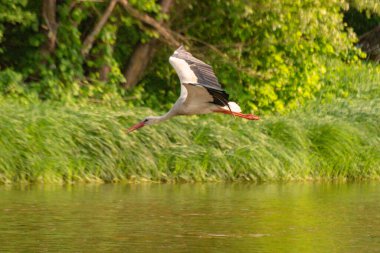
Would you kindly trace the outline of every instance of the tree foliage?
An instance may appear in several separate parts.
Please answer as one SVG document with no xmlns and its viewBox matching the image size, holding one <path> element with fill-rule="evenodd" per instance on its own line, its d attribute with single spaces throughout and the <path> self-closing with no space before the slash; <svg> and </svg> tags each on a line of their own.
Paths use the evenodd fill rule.
<svg viewBox="0 0 380 253">
<path fill-rule="evenodd" d="M 162 1 L 148 0 L 135 0 L 125 1 L 136 13 L 132 13 L 118 0 L 113 9 L 110 1 L 0 0 L 0 92 L 4 95 L 29 99 L 33 98 L 71 102 L 89 100 L 101 102 L 168 107 L 177 97 L 179 87 L 177 77 L 167 60 L 173 49 L 172 39 L 185 44 L 193 54 L 212 65 L 220 81 L 236 100 L 247 108 L 269 112 L 282 111 L 294 108 L 315 96 L 322 86 L 331 83 L 323 81 L 327 69 L 326 60 L 332 58 L 339 59 L 345 62 L 355 62 L 362 54 L 355 46 L 356 34 L 344 23 L 343 14 L 351 7 L 363 11 L 370 11 L 372 15 L 379 15 L 379 7 L 376 0 L 267 0 L 247 1 L 221 0 L 209 1 L 193 0 L 189 1 L 181 0 L 173 1 L 172 11 L 167 14 L 162 11 Z M 135 61 L 134 53 L 139 44 L 147 43 L 155 38 L 160 41 L 151 45 L 154 49 L 147 60 L 149 64 L 144 76 L 134 88 L 126 89 L 128 63 Z M 50 15 L 50 20 L 43 12 L 48 1 L 55 15 Z M 142 19 L 139 15 L 150 18 L 155 22 L 153 26 Z M 58 28 L 53 32 L 50 22 L 56 22 Z M 89 36 L 93 36 L 93 43 L 87 44 Z M 95 29 L 103 18 L 104 24 Z M 107 10 L 111 10 L 110 15 L 106 16 Z M 89 45 L 88 52 L 83 48 Z"/>
<path fill-rule="evenodd" d="M 360 11 L 366 11 L 368 15 L 375 14 L 380 15 L 380 2 L 377 0 L 349 0 L 348 3 L 354 8 Z"/>
</svg>

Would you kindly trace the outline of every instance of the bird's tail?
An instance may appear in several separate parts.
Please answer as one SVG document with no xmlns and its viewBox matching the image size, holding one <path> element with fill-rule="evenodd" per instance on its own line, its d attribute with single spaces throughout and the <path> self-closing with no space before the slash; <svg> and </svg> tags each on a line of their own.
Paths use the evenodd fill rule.
<svg viewBox="0 0 380 253">
<path fill-rule="evenodd" d="M 228 102 L 228 107 L 227 105 L 221 108 L 228 110 L 232 110 L 230 111 L 232 112 L 240 113 L 242 111 L 240 107 L 237 103 L 233 102 Z"/>
</svg>

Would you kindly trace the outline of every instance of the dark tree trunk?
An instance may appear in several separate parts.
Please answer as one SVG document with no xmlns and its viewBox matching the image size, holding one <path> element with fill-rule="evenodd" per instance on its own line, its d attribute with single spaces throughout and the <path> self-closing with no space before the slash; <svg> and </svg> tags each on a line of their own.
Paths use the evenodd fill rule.
<svg viewBox="0 0 380 253">
<path fill-rule="evenodd" d="M 42 48 L 43 54 L 51 54 L 54 52 L 56 45 L 57 28 L 56 15 L 56 0 L 43 0 L 42 7 L 42 16 L 45 22 L 47 33 L 47 37 L 48 39 L 46 43 Z"/>
<path fill-rule="evenodd" d="M 158 39 L 154 39 L 144 44 L 140 43 L 136 45 L 135 49 L 129 61 L 125 74 L 127 81 L 124 87 L 126 88 L 130 88 L 136 85 L 141 79 L 152 58 L 153 58 L 156 50 L 159 43 Z M 167 14 L 174 2 L 174 0 L 162 0 L 160 4 L 161 4 L 162 13 Z M 174 41 L 173 43 L 178 45 L 178 42 Z"/>
<path fill-rule="evenodd" d="M 112 68 L 108 65 L 103 65 L 100 70 L 100 74 L 99 79 L 102 81 L 107 81 L 108 79 L 108 74 L 110 73 L 111 69 Z"/>
<path fill-rule="evenodd" d="M 380 62 L 380 25 L 366 33 L 361 36 L 360 36 L 358 45 L 363 51 L 367 53 L 368 58 L 378 63 Z"/>
<path fill-rule="evenodd" d="M 141 43 L 137 44 L 133 53 L 129 61 L 127 69 L 125 73 L 125 78 L 126 76 L 127 81 L 124 88 L 130 88 L 136 85 L 142 78 L 146 68 L 147 68 L 149 63 L 153 57 L 156 50 L 155 48 L 158 43 L 156 39 L 154 39 L 144 44 Z"/>
</svg>

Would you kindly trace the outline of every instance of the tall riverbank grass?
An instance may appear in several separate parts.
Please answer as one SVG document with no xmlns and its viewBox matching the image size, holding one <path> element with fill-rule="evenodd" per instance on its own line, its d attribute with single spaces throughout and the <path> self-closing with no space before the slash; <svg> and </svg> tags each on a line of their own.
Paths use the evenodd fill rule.
<svg viewBox="0 0 380 253">
<path fill-rule="evenodd" d="M 162 181 L 198 181 L 243 180 L 258 181 L 328 179 L 372 179 L 380 177 L 380 76 L 365 77 L 348 78 L 346 83 L 339 84 L 348 86 L 352 90 L 345 99 L 332 99 L 328 103 L 313 102 L 302 108 L 286 115 L 263 116 L 262 120 L 254 122 L 222 115 L 209 115 L 185 117 L 178 117 L 159 125 L 149 126 L 130 134 L 125 134 L 125 129 L 148 115 L 157 115 L 157 113 L 145 108 L 123 109 L 112 109 L 101 106 L 74 107 L 48 103 L 40 103 L 23 105 L 8 99 L 0 101 L 0 183 L 27 182 L 42 182 L 65 183 L 82 181 L 95 182 L 141 181 L 145 180 Z"/>
</svg>

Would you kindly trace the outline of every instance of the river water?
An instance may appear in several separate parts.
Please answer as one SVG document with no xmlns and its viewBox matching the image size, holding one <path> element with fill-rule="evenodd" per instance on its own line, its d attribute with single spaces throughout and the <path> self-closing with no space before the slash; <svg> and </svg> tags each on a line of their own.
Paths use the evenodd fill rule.
<svg viewBox="0 0 380 253">
<path fill-rule="evenodd" d="M 159 184 L 52 186 L 38 186 L 20 187 L 0 186 L 0 252 L 346 252 L 380 252 L 380 183 L 295 183 L 279 184 L 216 183 L 212 184 Z"/>
</svg>

